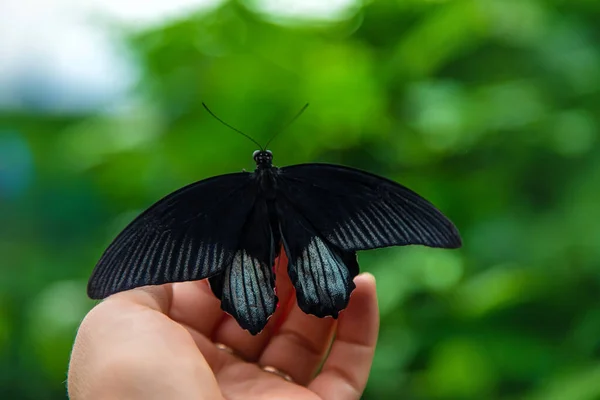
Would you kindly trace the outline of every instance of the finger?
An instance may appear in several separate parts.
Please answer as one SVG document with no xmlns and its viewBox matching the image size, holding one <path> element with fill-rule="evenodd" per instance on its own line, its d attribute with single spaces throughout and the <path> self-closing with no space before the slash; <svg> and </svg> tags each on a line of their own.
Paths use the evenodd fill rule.
<svg viewBox="0 0 600 400">
<path fill-rule="evenodd" d="M 172 296 L 172 285 L 166 284 L 168 285 L 152 286 L 148 286 L 140 287 L 135 289 L 117 293 L 106 298 L 101 304 L 109 303 L 110 304 L 119 303 L 117 304 L 127 303 L 133 305 L 151 309 L 162 313 L 167 314 L 171 306 Z"/>
<path fill-rule="evenodd" d="M 124 298 L 130 299 L 139 304 L 150 307 L 165 314 L 187 330 L 195 344 L 210 367 L 215 374 L 220 370 L 231 363 L 239 362 L 241 360 L 234 354 L 230 354 L 219 349 L 210 338 L 213 331 L 225 317 L 225 313 L 220 308 L 220 302 L 213 294 L 206 280 L 177 283 L 159 286 L 151 286 L 140 288 L 140 294 L 135 291 L 122 293 Z"/>
<path fill-rule="evenodd" d="M 224 318 L 225 314 L 220 307 L 220 301 L 215 297 L 210 288 L 207 281 L 197 281 L 176 283 L 172 285 L 172 299 L 170 309 L 167 314 L 174 320 L 193 329 L 198 333 L 210 338 L 216 328 Z"/>
<path fill-rule="evenodd" d="M 261 356 L 258 363 L 264 366 L 272 366 L 290 375 L 295 382 L 302 385 L 307 385 L 321 364 L 330 345 L 337 321 L 332 318 L 319 318 L 315 316 L 306 314 L 295 304 L 288 317 L 283 323 L 281 327 L 274 335 Z"/>
<path fill-rule="evenodd" d="M 68 382 L 71 399 L 104 398 L 184 398 L 192 393 L 195 398 L 203 398 L 208 392 L 220 399 L 219 388 L 210 367 L 195 345 L 188 331 L 165 315 L 170 305 L 170 286 L 141 288 L 110 297 L 98 305 L 86 316 L 79 329 L 71 357 Z"/>
<path fill-rule="evenodd" d="M 276 282 L 275 293 L 278 297 L 279 300 L 276 312 L 273 319 L 274 321 L 270 328 L 271 334 L 277 332 L 280 328 L 282 324 L 287 318 L 295 303 L 295 291 L 288 274 L 288 259 L 282 246 L 281 254 L 277 261 L 275 270 L 276 276 Z"/>
<path fill-rule="evenodd" d="M 188 330 L 197 347 L 213 370 L 218 369 L 232 361 L 231 357 L 219 350 L 210 339 L 214 330 L 226 315 L 220 308 L 220 302 L 213 294 L 206 280 L 170 284 L 157 286 L 149 286 L 117 294 L 108 299 L 112 301 L 129 301 L 144 307 L 148 307 L 167 315 L 172 319 Z"/>
<path fill-rule="evenodd" d="M 293 293 L 293 289 L 287 273 L 287 259 L 282 251 L 280 256 L 275 263 L 276 267 L 276 289 L 279 302 L 277 309 L 270 319 L 262 332 L 254 336 L 247 331 L 241 328 L 235 319 L 228 315 L 216 330 L 213 336 L 213 341 L 224 344 L 232 348 L 243 357 L 246 361 L 256 361 L 271 337 L 273 332 L 277 330 L 280 323 L 279 321 L 288 314 L 291 306 L 291 300 Z"/>
<path fill-rule="evenodd" d="M 335 340 L 321 372 L 308 387 L 322 398 L 334 400 L 343 400 L 360 399 L 368 379 L 377 340 L 379 325 L 379 316 L 376 293 L 375 280 L 371 274 L 363 273 L 355 278 L 356 288 L 350 300 L 348 308 L 341 315 Z"/>
</svg>

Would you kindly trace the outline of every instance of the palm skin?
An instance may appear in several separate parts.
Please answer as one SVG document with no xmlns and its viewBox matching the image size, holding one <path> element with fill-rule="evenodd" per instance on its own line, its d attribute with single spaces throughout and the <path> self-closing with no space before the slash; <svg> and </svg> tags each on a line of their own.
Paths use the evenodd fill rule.
<svg viewBox="0 0 600 400">
<path fill-rule="evenodd" d="M 233 318 L 225 314 L 205 281 L 177 283 L 136 289 L 113 295 L 92 309 L 81 324 L 72 353 L 68 381 L 70 399 L 206 399 L 251 400 L 255 399 L 340 400 L 359 399 L 367 382 L 378 333 L 379 320 L 374 278 L 368 274 L 361 274 L 354 280 L 357 286 L 346 309 L 337 320 L 306 315 L 298 308 L 286 270 L 285 259 L 277 269 L 277 289 L 280 305 L 263 332 L 254 336 L 241 329 Z M 271 366 L 290 375 L 293 382 L 263 370 L 260 366 Z M 221 343 L 232 349 L 235 355 L 218 348 L 215 343 Z M 331 350 L 323 363 L 330 346 Z"/>
</svg>

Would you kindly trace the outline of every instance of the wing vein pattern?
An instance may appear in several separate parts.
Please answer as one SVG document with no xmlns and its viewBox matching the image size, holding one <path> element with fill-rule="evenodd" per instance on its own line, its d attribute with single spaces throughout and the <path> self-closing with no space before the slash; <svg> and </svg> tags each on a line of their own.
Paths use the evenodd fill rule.
<svg viewBox="0 0 600 400">
<path fill-rule="evenodd" d="M 105 251 L 93 272 L 88 285 L 88 295 L 96 300 L 118 292 L 145 285 L 155 285 L 172 282 L 203 279 L 219 273 L 230 263 L 238 249 L 243 227 L 254 205 L 258 189 L 249 173 L 236 173 L 211 178 L 191 184 L 163 198 L 149 208 L 128 225 Z"/>
<path fill-rule="evenodd" d="M 344 251 L 356 251 L 396 245 L 423 245 L 431 247 L 450 248 L 460 247 L 461 241 L 458 231 L 451 221 L 429 202 L 411 190 L 393 181 L 362 171 L 342 166 L 323 164 L 303 164 L 281 168 L 278 177 L 279 192 L 327 242 Z"/>
</svg>

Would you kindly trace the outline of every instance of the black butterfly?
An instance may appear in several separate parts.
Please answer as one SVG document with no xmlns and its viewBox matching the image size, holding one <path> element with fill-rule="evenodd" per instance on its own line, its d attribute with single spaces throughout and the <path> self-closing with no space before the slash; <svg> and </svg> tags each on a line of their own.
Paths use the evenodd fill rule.
<svg viewBox="0 0 600 400">
<path fill-rule="evenodd" d="M 121 291 L 143 286 L 208 278 L 213 292 L 221 301 L 222 309 L 232 315 L 243 328 L 255 335 L 263 329 L 276 307 L 274 263 L 282 244 L 289 261 L 288 274 L 296 290 L 298 306 L 306 313 L 320 317 L 331 316 L 335 318 L 347 305 L 354 287 L 353 278 L 360 272 L 355 251 L 391 246 L 416 244 L 441 248 L 457 248 L 461 246 L 461 238 L 455 226 L 429 202 L 400 184 L 372 174 L 343 166 L 323 164 L 302 164 L 280 168 L 272 166 L 272 153 L 265 149 L 254 152 L 256 171 L 220 175 L 191 184 L 167 196 L 150 207 L 126 227 L 105 251 L 94 270 L 88 284 L 88 297 L 99 299 Z"/>
</svg>

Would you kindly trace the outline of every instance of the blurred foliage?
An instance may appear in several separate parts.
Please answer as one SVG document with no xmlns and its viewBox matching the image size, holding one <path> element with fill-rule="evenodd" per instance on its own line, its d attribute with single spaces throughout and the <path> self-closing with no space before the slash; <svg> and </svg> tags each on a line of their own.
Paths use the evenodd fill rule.
<svg viewBox="0 0 600 400">
<path fill-rule="evenodd" d="M 600 146 L 597 133 L 600 122 L 600 2 L 592 0 L 445 0 L 373 1 L 337 19 L 320 21 L 283 19 L 260 12 L 255 2 L 228 2 L 212 10 L 142 31 L 114 25 L 109 28 L 122 33 L 139 68 L 140 80 L 128 104 L 89 115 L 54 115 L 32 112 L 0 112 L 0 399 L 63 399 L 68 356 L 78 323 L 93 303 L 85 298 L 85 282 L 105 246 L 131 218 L 162 196 L 190 182 L 219 174 L 253 167 L 251 142 L 218 124 L 201 107 L 202 100 L 227 121 L 263 142 L 280 130 L 306 101 L 312 103 L 305 115 L 272 142 L 276 165 L 321 161 L 346 164 L 393 178 L 426 196 L 456 222 L 463 235 L 465 247 L 457 252 L 422 248 L 394 248 L 360 253 L 360 265 L 378 278 L 382 320 L 380 340 L 365 399 L 474 399 L 589 400 L 600 399 Z"/>
</svg>

